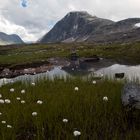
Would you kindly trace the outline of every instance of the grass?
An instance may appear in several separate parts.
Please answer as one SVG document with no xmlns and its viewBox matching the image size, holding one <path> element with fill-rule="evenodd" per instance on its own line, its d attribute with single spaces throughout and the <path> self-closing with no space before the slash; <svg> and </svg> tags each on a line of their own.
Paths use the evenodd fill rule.
<svg viewBox="0 0 140 140">
<path fill-rule="evenodd" d="M 65 80 L 55 78 L 54 82 L 46 79 L 38 80 L 35 86 L 33 86 L 29 83 L 21 83 L 19 82 L 2 86 L 0 89 L 0 93 L 3 95 L 2 100 L 7 98 L 11 100 L 11 104 L 0 104 L 0 111 L 2 114 L 0 117 L 0 140 L 41 140 L 106 140 L 139 140 L 140 136 L 140 122 L 139 118 L 140 112 L 136 110 L 126 111 L 122 106 L 120 96 L 121 98 L 121 93 L 124 83 L 122 82 L 112 80 L 106 80 L 100 81 L 95 85 L 92 84 L 91 80 L 85 81 L 78 78 L 74 79 L 69 78 Z M 78 137 L 74 137 L 73 133 L 76 129 L 81 132 L 81 136 Z M 6 125 L 1 123 L 4 119 L 8 124 L 12 125 L 12 128 L 7 128 Z M 20 97 L 21 99 L 27 102 L 23 104 L 16 100 L 16 97 Z M 37 100 L 43 100 L 43 105 L 36 104 Z M 32 117 L 32 112 L 36 112 L 39 114 L 35 117 Z M 68 123 L 65 123 L 62 121 L 64 118 L 69 119 Z M 15 88 L 15 92 L 11 93 L 8 89 Z M 103 101 L 104 96 L 108 97 L 108 102 Z M 25 94 L 20 93 L 23 89 L 27 90 Z M 79 87 L 79 91 L 74 90 L 75 87 Z"/>
<path fill-rule="evenodd" d="M 47 61 L 48 58 L 53 57 L 68 57 L 72 49 L 74 48 L 76 49 L 79 56 L 82 57 L 89 57 L 94 55 L 98 55 L 98 56 L 107 58 L 115 60 L 118 62 L 126 62 L 132 64 L 139 64 L 140 62 L 140 54 L 139 56 L 140 50 L 140 43 L 136 42 L 138 43 L 128 44 L 122 44 L 102 45 L 98 45 L 82 43 L 72 44 L 65 44 L 61 43 L 55 44 L 37 44 L 31 45 L 11 46 L 0 46 L 0 66 L 4 65 L 8 67 L 14 67 L 15 65 L 33 63 L 44 61 Z"/>
</svg>

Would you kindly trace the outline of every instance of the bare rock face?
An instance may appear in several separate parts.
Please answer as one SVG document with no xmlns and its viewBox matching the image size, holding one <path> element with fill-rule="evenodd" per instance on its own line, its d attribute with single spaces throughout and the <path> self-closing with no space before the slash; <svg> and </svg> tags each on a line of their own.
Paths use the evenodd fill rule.
<svg viewBox="0 0 140 140">
<path fill-rule="evenodd" d="M 42 43 L 55 42 L 82 42 L 87 40 L 94 30 L 94 32 L 95 32 L 102 27 L 106 25 L 108 25 L 114 23 L 113 21 L 105 19 L 97 18 L 99 17 L 93 16 L 91 15 L 86 12 L 82 11 L 83 12 L 71 12 L 67 14 L 64 18 L 57 23 L 56 24 L 52 30 L 44 36 L 40 42 Z"/>
<path fill-rule="evenodd" d="M 106 19 L 96 17 L 91 15 L 86 12 L 82 11 L 78 11 L 76 12 L 71 12 L 66 15 L 63 19 L 56 23 L 56 24 L 40 41 L 40 43 L 47 43 L 66 42 L 68 43 L 73 42 L 84 42 L 103 43 L 110 43 L 117 42 L 121 43 L 128 42 L 136 41 L 140 41 L 140 35 L 139 37 L 140 31 L 140 26 L 136 26 L 140 23 L 140 18 L 131 18 L 116 22 Z"/>
<path fill-rule="evenodd" d="M 139 84 L 129 83 L 125 85 L 122 93 L 122 102 L 124 106 L 129 106 L 127 107 L 133 108 L 140 109 L 140 85 Z"/>
</svg>

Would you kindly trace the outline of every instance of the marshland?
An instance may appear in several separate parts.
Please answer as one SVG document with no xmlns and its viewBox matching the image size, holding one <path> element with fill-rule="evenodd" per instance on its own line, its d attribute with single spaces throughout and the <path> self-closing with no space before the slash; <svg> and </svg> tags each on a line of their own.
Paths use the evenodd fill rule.
<svg viewBox="0 0 140 140">
<path fill-rule="evenodd" d="M 0 140 L 140 140 L 140 17 L 140 2 L 137 0 L 119 0 L 115 1 L 109 0 L 59 0 L 61 1 L 53 0 L 7 0 L 3 1 L 1 0 L 0 5 Z"/>
<path fill-rule="evenodd" d="M 43 139 L 55 139 L 53 140 L 65 139 L 69 140 L 74 139 L 79 139 L 84 140 L 93 138 L 98 140 L 101 139 L 109 139 L 124 140 L 139 139 L 140 135 L 139 119 L 140 111 L 133 109 L 128 112 L 128 109 L 123 107 L 121 101 L 121 92 L 125 81 L 109 80 L 105 79 L 101 81 L 93 82 L 93 78 L 83 80 L 80 78 L 72 78 L 63 79 L 55 78 L 53 81 L 48 79 L 44 79 L 38 80 L 34 83 L 27 82 L 25 83 L 20 82 L 12 83 L 5 85 L 0 88 L 1 97 L 0 102 L 0 135 L 1 139 L 20 139 L 34 139 L 38 140 Z M 80 135 L 74 135 L 75 130 L 76 131 L 80 132 Z M 5 101 L 6 99 L 10 102 Z"/>
<path fill-rule="evenodd" d="M 21 140 L 30 139 L 40 140 L 44 139 L 57 140 L 68 139 L 66 140 L 78 139 L 83 140 L 87 139 L 106 140 L 126 140 L 139 139 L 140 135 L 139 117 L 140 113 L 136 108 L 123 107 L 121 100 L 122 92 L 124 85 L 128 82 L 132 81 L 139 82 L 139 75 L 135 75 L 139 68 L 135 63 L 139 63 L 139 56 L 135 62 L 134 57 L 127 56 L 127 55 L 119 54 L 121 48 L 116 45 L 110 49 L 106 46 L 100 46 L 95 48 L 88 45 L 84 46 L 86 51 L 79 51 L 82 46 L 78 45 L 76 47 L 76 51 L 79 57 L 83 57 L 97 55 L 102 59 L 98 62 L 87 63 L 91 66 L 83 70 L 87 72 L 83 75 L 82 71 L 74 70 L 68 67 L 71 72 L 67 71 L 58 65 L 45 73 L 35 74 L 31 76 L 26 74 L 15 78 L 7 79 L 1 79 L 0 96 L 0 138 L 4 140 L 15 139 Z M 54 47 L 54 51 L 56 57 L 68 59 L 71 51 L 71 47 L 75 44 L 68 45 L 60 44 L 58 48 L 53 44 L 49 49 L 49 45 L 37 45 L 14 47 L 12 49 L 8 47 L 1 47 L 1 65 L 5 66 L 11 69 L 16 66 L 24 64 L 27 67 L 23 67 L 23 69 L 28 68 L 28 64 L 33 64 L 42 60 L 46 61 L 53 56 L 49 51 Z M 119 72 L 120 67 L 123 73 L 130 68 L 130 72 L 127 73 L 124 78 L 119 80 L 114 77 L 115 72 Z M 134 55 L 136 55 L 138 51 L 137 43 L 132 49 L 134 50 Z M 36 53 L 41 54 L 37 58 L 32 56 Z M 94 73 L 88 70 L 93 68 L 97 69 Z M 127 67 L 123 70 L 122 68 L 123 61 Z M 37 52 L 38 47 L 43 49 L 43 51 Z M 121 65 L 116 69 L 116 64 Z M 112 65 L 115 69 L 115 71 L 112 70 Z M 97 77 L 100 73 L 102 77 Z M 116 52 L 112 50 L 116 48 Z M 134 66 L 137 68 L 134 71 Z M 126 49 L 127 45 L 123 47 Z M 28 55 L 29 57 L 24 57 Z"/>
</svg>

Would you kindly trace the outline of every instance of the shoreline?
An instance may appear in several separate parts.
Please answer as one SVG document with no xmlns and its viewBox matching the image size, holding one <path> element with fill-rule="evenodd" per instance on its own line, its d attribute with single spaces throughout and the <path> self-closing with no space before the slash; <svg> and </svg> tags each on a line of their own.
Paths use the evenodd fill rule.
<svg viewBox="0 0 140 140">
<path fill-rule="evenodd" d="M 14 78 L 19 76 L 26 75 L 26 74 L 29 75 L 33 75 L 46 72 L 51 70 L 54 66 L 52 65 L 45 65 L 43 66 L 38 67 L 34 68 L 30 68 L 20 69 L 11 70 L 7 68 L 4 69 L 0 75 L 0 79 L 5 78 Z"/>
<path fill-rule="evenodd" d="M 13 78 L 23 75 L 33 75 L 41 73 L 44 73 L 51 70 L 52 69 L 56 66 L 65 66 L 69 65 L 70 62 L 66 59 L 58 58 L 51 58 L 46 61 L 38 62 L 33 63 L 25 64 L 16 65 L 12 67 L 4 67 L 3 70 L 0 70 L 0 79 L 5 78 Z"/>
<path fill-rule="evenodd" d="M 34 75 L 42 73 L 44 73 L 51 70 L 52 69 L 56 66 L 58 66 L 65 67 L 70 66 L 71 63 L 73 63 L 70 59 L 66 58 L 54 57 L 52 58 L 50 58 L 45 61 L 45 60 L 40 61 L 36 62 L 29 63 L 23 64 L 19 64 L 11 66 L 9 65 L 5 65 L 7 64 L 0 65 L 0 79 L 7 78 L 13 78 L 24 75 Z M 112 62 L 124 65 L 124 64 L 127 65 L 134 65 L 136 64 L 125 63 L 125 61 L 121 60 L 123 61 L 115 61 L 112 59 L 108 59 L 104 58 L 102 59 L 110 60 L 110 62 Z M 79 58 L 78 60 L 84 60 L 85 58 L 81 57 L 83 58 Z M 97 63 L 96 62 L 95 59 L 93 62 Z M 89 60 L 91 59 L 90 57 Z"/>
</svg>

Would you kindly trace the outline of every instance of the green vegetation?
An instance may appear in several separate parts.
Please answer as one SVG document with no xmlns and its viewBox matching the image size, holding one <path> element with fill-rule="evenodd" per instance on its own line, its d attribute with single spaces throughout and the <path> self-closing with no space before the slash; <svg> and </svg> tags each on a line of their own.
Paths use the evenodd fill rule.
<svg viewBox="0 0 140 140">
<path fill-rule="evenodd" d="M 46 79 L 38 80 L 35 86 L 30 83 L 17 83 L 5 85 L 0 88 L 0 92 L 2 96 L 1 100 L 2 99 L 10 99 L 11 103 L 9 104 L 0 104 L 0 112 L 2 113 L 0 116 L 0 140 L 24 140 L 28 139 L 32 140 L 71 140 L 75 139 L 80 140 L 132 140 L 139 140 L 140 136 L 140 120 L 139 118 L 140 112 L 136 110 L 133 110 L 129 112 L 122 107 L 120 96 L 121 96 L 121 91 L 123 86 L 123 82 L 105 80 L 97 82 L 97 84 L 92 84 L 91 80 L 84 81 L 78 78 L 74 79 L 70 79 L 64 80 L 56 79 L 52 81 Z M 72 134 L 76 130 L 81 131 L 81 136 L 76 137 Z M 21 102 L 15 98 L 19 97 L 26 102 L 22 105 Z M 103 97 L 108 96 L 108 101 L 103 101 Z M 43 104 L 37 104 L 38 99 L 39 100 L 43 101 Z M 32 112 L 37 112 L 37 116 L 32 116 Z M 13 128 L 7 128 L 7 124 L 11 125 Z M 12 88 L 16 90 L 13 92 L 8 91 Z M 75 87 L 79 87 L 79 91 L 75 91 Z M 68 119 L 68 122 L 66 123 L 61 120 Z M 27 91 L 22 95 L 21 90 Z M 1 121 L 6 121 L 6 124 L 2 124 Z"/>
<path fill-rule="evenodd" d="M 16 46 L 1 46 L 0 49 L 0 65 L 6 65 L 10 67 L 15 66 L 13 65 L 23 64 L 34 63 L 36 62 L 47 61 L 48 58 L 53 57 L 68 57 L 72 48 L 75 48 L 76 49 L 79 56 L 82 57 L 89 57 L 94 55 L 98 55 L 98 56 L 107 58 L 115 60 L 119 62 L 126 62 L 132 64 L 139 64 L 140 62 L 140 43 L 128 44 L 121 44 L 107 45 L 103 45 L 85 44 L 63 44 L 60 43 L 56 44 L 42 44 Z"/>
</svg>

